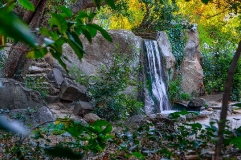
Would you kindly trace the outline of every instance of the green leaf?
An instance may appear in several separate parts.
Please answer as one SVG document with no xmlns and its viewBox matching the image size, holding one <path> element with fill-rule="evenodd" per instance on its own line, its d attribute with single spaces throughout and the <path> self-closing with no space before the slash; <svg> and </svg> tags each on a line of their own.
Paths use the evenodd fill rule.
<svg viewBox="0 0 241 160">
<path fill-rule="evenodd" d="M 133 152 L 132 155 L 137 158 L 144 159 L 146 158 L 139 152 Z"/>
<path fill-rule="evenodd" d="M 67 129 L 66 129 L 68 133 L 69 133 L 74 137 L 78 137 L 82 132 L 83 134 L 84 128 L 85 127 L 80 124 L 78 124 L 74 122 L 69 126 L 68 127 Z"/>
<path fill-rule="evenodd" d="M 49 29 L 45 28 L 40 28 L 40 33 L 48 37 L 51 37 L 54 41 L 58 39 L 59 39 L 59 35 L 54 31 L 49 31 Z"/>
<path fill-rule="evenodd" d="M 85 11 L 81 11 L 81 13 L 80 11 L 77 18 L 80 19 L 87 18 L 88 16 L 88 15 Z"/>
<path fill-rule="evenodd" d="M 203 0 L 201 1 L 205 4 L 208 4 L 209 0 Z"/>
<path fill-rule="evenodd" d="M 51 27 L 56 26 L 57 26 L 61 34 L 62 33 L 63 33 L 67 31 L 68 27 L 66 19 L 61 15 L 60 14 L 52 13 L 51 13 L 52 17 L 53 18 L 49 19 L 49 24 L 50 22 Z"/>
<path fill-rule="evenodd" d="M 64 13 L 66 17 L 71 17 L 72 15 L 72 11 L 68 8 L 64 6 L 60 6 L 58 7 L 63 13 L 63 15 Z"/>
<path fill-rule="evenodd" d="M 68 147 L 59 146 L 55 146 L 53 147 L 45 148 L 45 153 L 51 156 L 56 157 L 64 158 L 73 159 L 81 159 L 83 156 L 82 152 L 81 154 L 74 153 L 73 150 Z"/>
<path fill-rule="evenodd" d="M 75 32 L 67 32 L 67 34 L 69 38 L 67 41 L 68 43 L 75 52 L 75 53 L 78 57 L 80 61 L 81 60 L 83 56 L 83 54 L 86 52 L 84 52 L 82 44 L 78 36 Z"/>
<path fill-rule="evenodd" d="M 57 55 L 54 49 L 50 49 L 50 51 L 54 58 L 58 60 L 58 61 L 61 65 L 64 69 L 65 67 L 66 72 L 68 70 L 65 63 L 63 62 L 60 55 L 58 53 Z"/>
<path fill-rule="evenodd" d="M 98 31 L 94 28 L 90 27 L 88 27 L 88 29 L 90 33 L 92 38 L 96 36 L 97 32 Z"/>
<path fill-rule="evenodd" d="M 92 37 L 89 31 L 82 27 L 80 29 L 89 42 L 92 43 Z"/>
<path fill-rule="evenodd" d="M 46 55 L 48 51 L 47 52 L 47 48 L 40 48 L 42 49 L 38 49 L 31 51 L 29 51 L 26 56 L 26 58 L 41 58 Z"/>
<path fill-rule="evenodd" d="M 35 42 L 35 38 L 28 26 L 21 21 L 21 20 L 17 18 L 12 14 L 4 10 L 0 10 L 0 23 L 1 21 L 0 30 L 0 35 L 5 35 L 12 38 L 17 41 L 22 41 L 33 47 L 37 46 L 36 45 Z"/>
<path fill-rule="evenodd" d="M 102 36 L 109 41 L 112 42 L 112 39 L 106 30 L 105 30 L 101 27 L 95 24 L 87 24 L 87 28 L 88 26 L 96 29 L 101 32 Z"/>
<path fill-rule="evenodd" d="M 236 145 L 240 150 L 241 148 L 241 136 L 239 137 L 237 137 L 231 140 L 230 143 Z"/>
<path fill-rule="evenodd" d="M 39 132 L 41 131 L 37 130 L 33 130 L 31 134 L 32 134 L 32 138 L 36 139 L 43 138 L 45 137 Z"/>
<path fill-rule="evenodd" d="M 241 102 L 239 102 L 237 103 L 231 105 L 234 106 L 241 107 Z"/>
<path fill-rule="evenodd" d="M 89 126 L 95 126 L 93 127 L 99 126 L 100 127 L 105 126 L 109 124 L 110 123 L 104 120 L 98 120 L 96 121 L 92 124 Z"/>
<path fill-rule="evenodd" d="M 33 11 L 35 10 L 34 5 L 28 0 L 18 0 L 19 4 L 22 6 L 24 6 L 22 7 L 28 10 Z"/>
<path fill-rule="evenodd" d="M 111 8 L 115 10 L 116 9 L 115 2 L 114 0 L 104 0 L 106 1 L 106 5 L 107 3 Z"/>
<path fill-rule="evenodd" d="M 112 128 L 111 124 L 108 124 L 105 129 L 100 133 L 105 134 L 111 133 L 112 129 Z"/>
</svg>

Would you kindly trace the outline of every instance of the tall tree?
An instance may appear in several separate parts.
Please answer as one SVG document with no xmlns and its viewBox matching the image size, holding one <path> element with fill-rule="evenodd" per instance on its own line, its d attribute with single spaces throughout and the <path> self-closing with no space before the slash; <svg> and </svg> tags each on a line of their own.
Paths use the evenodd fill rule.
<svg viewBox="0 0 241 160">
<path fill-rule="evenodd" d="M 14 78 L 25 76 L 26 72 L 28 69 L 31 60 L 30 59 L 26 59 L 26 54 L 28 50 L 29 52 L 29 48 L 28 46 L 21 42 L 16 42 L 18 43 L 13 44 L 10 49 L 8 58 L 2 70 L 2 76 L 5 77 L 10 78 Z M 21 9 L 16 9 L 16 11 L 18 15 L 23 21 L 29 25 L 30 29 L 34 32 L 36 28 L 38 28 L 40 24 L 43 21 L 47 21 L 42 19 L 43 17 L 44 10 L 47 8 L 47 4 L 48 0 L 31 0 L 31 3 L 34 5 L 35 9 L 34 11 L 23 10 Z M 84 9 L 91 7 L 95 7 L 97 5 L 91 0 L 79 0 L 76 2 L 70 7 L 75 14 Z M 43 43 L 43 39 L 40 35 L 36 35 L 38 40 L 37 40 L 40 44 Z M 105 4 L 106 3 L 102 3 L 101 5 Z"/>
</svg>

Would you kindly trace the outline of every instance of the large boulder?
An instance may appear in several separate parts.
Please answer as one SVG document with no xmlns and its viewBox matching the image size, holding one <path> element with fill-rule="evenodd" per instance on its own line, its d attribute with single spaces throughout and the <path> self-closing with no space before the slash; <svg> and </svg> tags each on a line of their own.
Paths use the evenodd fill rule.
<svg viewBox="0 0 241 160">
<path fill-rule="evenodd" d="M 27 127 L 32 128 L 40 124 L 48 122 L 49 123 L 53 123 L 55 119 L 53 114 L 52 113 L 49 109 L 48 107 L 43 106 L 39 108 L 35 108 L 29 109 L 31 108 L 23 109 L 16 109 L 10 110 L 10 112 L 8 114 L 4 114 L 6 115 L 12 119 L 18 120 L 19 121 L 26 125 Z"/>
<path fill-rule="evenodd" d="M 201 59 L 200 52 L 198 39 L 198 35 L 197 31 L 190 30 L 189 32 L 188 30 L 188 41 L 185 48 L 184 53 L 184 58 L 182 63 L 181 66 L 182 79 L 181 86 L 183 92 L 188 93 L 191 95 L 195 96 L 199 96 L 202 92 L 204 86 L 203 85 L 203 70 L 201 65 L 200 64 L 200 57 Z"/>
<path fill-rule="evenodd" d="M 38 92 L 31 89 L 25 87 L 22 83 L 12 79 L 4 78 L 0 78 L 0 108 L 15 109 L 31 108 L 36 107 L 40 107 L 44 106 L 44 102 L 41 96 Z"/>
<path fill-rule="evenodd" d="M 142 38 L 139 37 L 134 35 L 131 31 L 119 30 L 117 31 L 108 31 L 109 34 L 112 38 L 113 42 L 110 42 L 105 39 L 102 35 L 98 33 L 93 39 L 91 44 L 85 39 L 81 37 L 81 39 L 83 43 L 84 49 L 86 53 L 80 62 L 78 58 L 72 49 L 68 44 L 64 44 L 63 49 L 63 60 L 67 67 L 67 68 L 71 69 L 74 65 L 80 69 L 83 73 L 87 75 L 96 74 L 96 72 L 100 69 L 102 65 L 108 65 L 113 57 L 114 54 L 135 54 L 138 56 L 140 53 L 141 44 Z M 139 61 L 137 56 L 137 58 L 136 63 L 132 65 L 135 66 L 139 65 Z"/>
<path fill-rule="evenodd" d="M 69 79 L 65 79 L 61 86 L 61 91 L 59 97 L 62 100 L 71 101 L 75 101 L 79 100 L 87 102 L 89 101 L 89 97 L 87 95 L 87 90 L 85 86 L 84 85 L 80 85 Z"/>
<path fill-rule="evenodd" d="M 169 40 L 167 35 L 166 32 L 162 31 L 163 32 L 158 32 L 157 37 L 157 42 L 160 48 L 163 58 L 164 58 L 165 70 L 168 73 L 170 70 L 172 74 L 174 71 L 173 72 L 175 65 L 175 61 L 176 63 L 174 55 L 172 53 L 172 47 Z"/>
</svg>

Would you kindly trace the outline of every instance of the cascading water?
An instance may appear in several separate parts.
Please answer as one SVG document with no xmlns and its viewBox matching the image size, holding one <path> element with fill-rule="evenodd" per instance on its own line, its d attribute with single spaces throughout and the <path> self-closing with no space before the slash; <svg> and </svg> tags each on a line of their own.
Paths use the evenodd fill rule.
<svg viewBox="0 0 241 160">
<path fill-rule="evenodd" d="M 145 90 L 145 113 L 149 115 L 153 113 L 159 113 L 166 110 L 170 110 L 170 105 L 169 100 L 167 94 L 167 89 L 166 85 L 164 81 L 164 75 L 161 57 L 157 42 L 153 40 L 144 40 L 144 49 L 147 61 L 146 60 L 147 63 L 145 67 L 146 69 L 146 73 L 147 87 Z"/>
</svg>

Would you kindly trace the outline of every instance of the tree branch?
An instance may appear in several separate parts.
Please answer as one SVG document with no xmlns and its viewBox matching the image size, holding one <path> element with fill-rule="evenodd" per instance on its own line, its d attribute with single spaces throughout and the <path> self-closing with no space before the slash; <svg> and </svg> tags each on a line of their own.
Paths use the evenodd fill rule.
<svg viewBox="0 0 241 160">
<path fill-rule="evenodd" d="M 71 6 L 70 7 L 71 11 L 72 9 L 73 14 L 75 14 L 82 10 L 93 7 L 96 7 L 96 3 L 95 5 L 94 1 L 90 0 L 79 0 Z M 100 6 L 107 4 L 104 2 L 100 4 L 102 5 Z"/>
<path fill-rule="evenodd" d="M 237 65 L 237 63 L 241 53 L 241 41 L 240 41 L 237 49 L 230 66 L 228 72 L 228 76 L 226 80 L 226 84 L 223 97 L 221 113 L 220 114 L 220 120 L 218 124 L 218 129 L 219 127 L 218 134 L 218 138 L 216 143 L 215 152 L 215 160 L 221 160 L 221 150 L 223 142 L 223 135 L 225 127 L 226 120 L 227 116 L 228 104 L 229 99 L 232 85 L 233 77 L 234 77 L 235 69 Z"/>
</svg>

